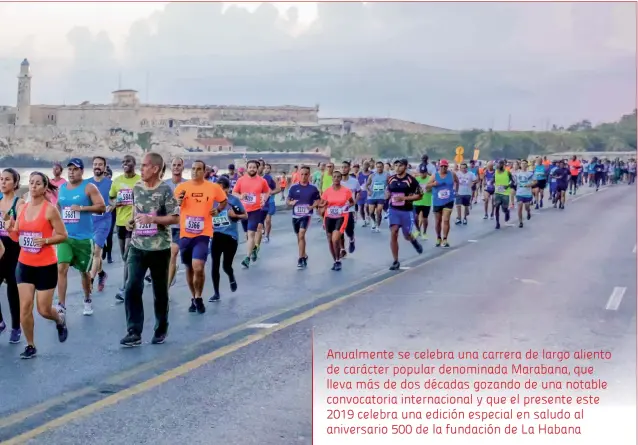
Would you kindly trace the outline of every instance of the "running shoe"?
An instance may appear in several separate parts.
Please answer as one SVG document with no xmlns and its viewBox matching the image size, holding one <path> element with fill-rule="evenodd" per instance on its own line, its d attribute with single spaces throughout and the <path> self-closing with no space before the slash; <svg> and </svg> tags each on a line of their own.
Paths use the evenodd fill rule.
<svg viewBox="0 0 638 445">
<path fill-rule="evenodd" d="M 5 330 L 7 326 L 5 322 L 4 321 L 0 323 L 0 334 L 2 334 Z"/>
<path fill-rule="evenodd" d="M 213 302 L 221 301 L 220 300 L 220 295 L 217 293 L 214 294 L 214 295 L 210 297 L 208 301 L 212 303 Z"/>
<path fill-rule="evenodd" d="M 121 288 L 120 288 L 117 293 L 116 292 L 115 299 L 119 302 L 124 302 L 124 298 L 125 290 Z"/>
<path fill-rule="evenodd" d="M 14 344 L 16 344 L 20 342 L 21 336 L 21 329 L 12 329 L 9 341 L 9 343 Z"/>
<path fill-rule="evenodd" d="M 62 343 L 66 341 L 68 337 L 68 330 L 65 318 L 65 313 L 61 313 L 59 314 L 62 320 L 61 324 L 57 324 L 56 327 L 58 334 L 59 343 L 60 342 Z"/>
<path fill-rule="evenodd" d="M 203 298 L 200 297 L 195 299 L 195 304 L 197 312 L 197 313 L 202 314 L 203 314 L 207 311 L 203 302 Z"/>
<path fill-rule="evenodd" d="M 394 271 L 401 269 L 400 268 L 400 263 L 398 261 L 394 261 L 389 270 Z"/>
<path fill-rule="evenodd" d="M 197 311 L 197 307 L 195 303 L 195 299 L 191 299 L 191 304 L 188 310 L 191 313 L 195 313 Z"/>
<path fill-rule="evenodd" d="M 90 300 L 85 300 L 84 303 L 83 315 L 85 316 L 89 316 L 93 315 L 92 301 Z"/>
<path fill-rule="evenodd" d="M 166 338 L 166 334 L 159 334 L 155 333 L 151 341 L 152 344 L 156 344 L 156 345 L 164 343 Z"/>
<path fill-rule="evenodd" d="M 129 331 L 129 332 L 125 337 L 121 339 L 120 344 L 127 347 L 133 347 L 140 346 L 141 344 L 141 336 L 133 331 Z"/>
<path fill-rule="evenodd" d="M 35 347 L 30 345 L 27 345 L 24 351 L 20 354 L 20 358 L 23 359 L 30 359 L 36 357 L 37 353 L 37 351 Z"/>
</svg>

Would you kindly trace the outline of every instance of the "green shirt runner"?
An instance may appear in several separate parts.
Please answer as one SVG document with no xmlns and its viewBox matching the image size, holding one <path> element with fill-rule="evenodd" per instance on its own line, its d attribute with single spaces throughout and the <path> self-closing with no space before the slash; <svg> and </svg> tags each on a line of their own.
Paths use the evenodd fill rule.
<svg viewBox="0 0 638 445">
<path fill-rule="evenodd" d="M 419 200 L 412 203 L 416 206 L 427 206 L 432 207 L 432 191 L 427 192 L 425 187 L 426 183 L 430 181 L 431 175 L 428 175 L 424 178 L 417 176 L 416 178 L 420 186 L 423 193 L 423 197 Z"/>
</svg>

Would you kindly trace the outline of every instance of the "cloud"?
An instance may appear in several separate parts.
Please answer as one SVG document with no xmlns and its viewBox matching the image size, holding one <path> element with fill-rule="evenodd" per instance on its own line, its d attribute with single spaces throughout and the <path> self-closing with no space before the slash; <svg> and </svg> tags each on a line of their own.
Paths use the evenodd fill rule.
<svg viewBox="0 0 638 445">
<path fill-rule="evenodd" d="M 120 74 L 126 86 L 138 89 L 154 103 L 282 104 L 319 105 L 323 116 L 391 116 L 452 128 L 483 126 L 494 120 L 505 128 L 508 114 L 512 113 L 522 128 L 536 125 L 545 118 L 563 125 L 588 116 L 592 121 L 611 120 L 635 107 L 635 44 L 636 40 L 635 3 L 421 3 L 399 2 L 361 3 L 318 3 L 316 20 L 302 31 L 298 11 L 293 7 L 282 14 L 271 4 L 263 3 L 253 12 L 234 5 L 224 11 L 221 3 L 173 3 L 132 25 L 122 48 L 116 51 L 109 34 L 76 27 L 66 35 L 75 55 L 63 88 L 69 102 L 104 101 Z M 59 87 L 48 94 L 53 99 Z M 34 82 L 48 83 L 39 76 Z"/>
</svg>

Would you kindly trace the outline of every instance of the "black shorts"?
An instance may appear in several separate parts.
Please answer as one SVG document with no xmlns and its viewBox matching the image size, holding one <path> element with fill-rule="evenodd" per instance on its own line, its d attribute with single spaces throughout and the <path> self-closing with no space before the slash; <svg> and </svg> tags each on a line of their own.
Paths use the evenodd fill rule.
<svg viewBox="0 0 638 445">
<path fill-rule="evenodd" d="M 355 222 L 354 213 L 350 212 L 348 216 L 345 229 L 345 233 L 350 239 L 354 238 L 355 226 Z"/>
<path fill-rule="evenodd" d="M 451 201 L 441 206 L 434 206 L 433 208 L 433 212 L 436 213 L 441 213 L 443 209 L 447 209 L 452 210 L 454 209 L 454 201 Z"/>
<path fill-rule="evenodd" d="M 326 233 L 330 234 L 336 231 L 344 234 L 348 223 L 347 220 L 350 219 L 348 214 L 346 214 L 339 218 L 325 218 L 324 220 Z"/>
<path fill-rule="evenodd" d="M 18 262 L 15 272 L 17 284 L 30 284 L 34 285 L 37 291 L 43 291 L 55 289 L 57 287 L 58 279 L 57 263 L 45 266 L 30 266 Z"/>
<path fill-rule="evenodd" d="M 132 235 L 132 231 L 130 231 L 125 227 L 127 226 L 117 226 L 117 235 L 119 239 L 130 239 Z"/>
<path fill-rule="evenodd" d="M 458 206 L 462 206 L 469 207 L 471 204 L 471 196 L 461 195 L 457 195 L 455 199 L 455 204 Z"/>
<path fill-rule="evenodd" d="M 302 216 L 304 217 L 294 218 L 292 220 L 293 227 L 295 234 L 298 234 L 301 229 L 307 230 L 309 227 L 311 220 L 311 216 Z"/>
<path fill-rule="evenodd" d="M 534 188 L 538 188 L 542 190 L 544 190 L 546 187 L 546 180 L 544 179 L 542 180 L 537 180 L 537 182 Z"/>
<path fill-rule="evenodd" d="M 556 191 L 559 192 L 563 192 L 567 190 L 567 185 L 565 184 L 557 184 L 556 187 Z"/>
<path fill-rule="evenodd" d="M 428 218 L 430 212 L 431 206 L 424 206 L 416 205 L 418 206 L 414 206 L 414 207 L 417 217 L 421 214 L 423 214 L 424 218 Z"/>
</svg>

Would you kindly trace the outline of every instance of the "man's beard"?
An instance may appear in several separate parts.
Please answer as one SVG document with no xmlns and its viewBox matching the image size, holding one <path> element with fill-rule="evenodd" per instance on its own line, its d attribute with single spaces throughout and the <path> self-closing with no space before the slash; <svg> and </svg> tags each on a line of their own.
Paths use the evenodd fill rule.
<svg viewBox="0 0 638 445">
<path fill-rule="evenodd" d="M 102 176 L 104 173 L 104 172 L 98 169 L 94 169 L 94 175 L 98 177 Z"/>
</svg>

